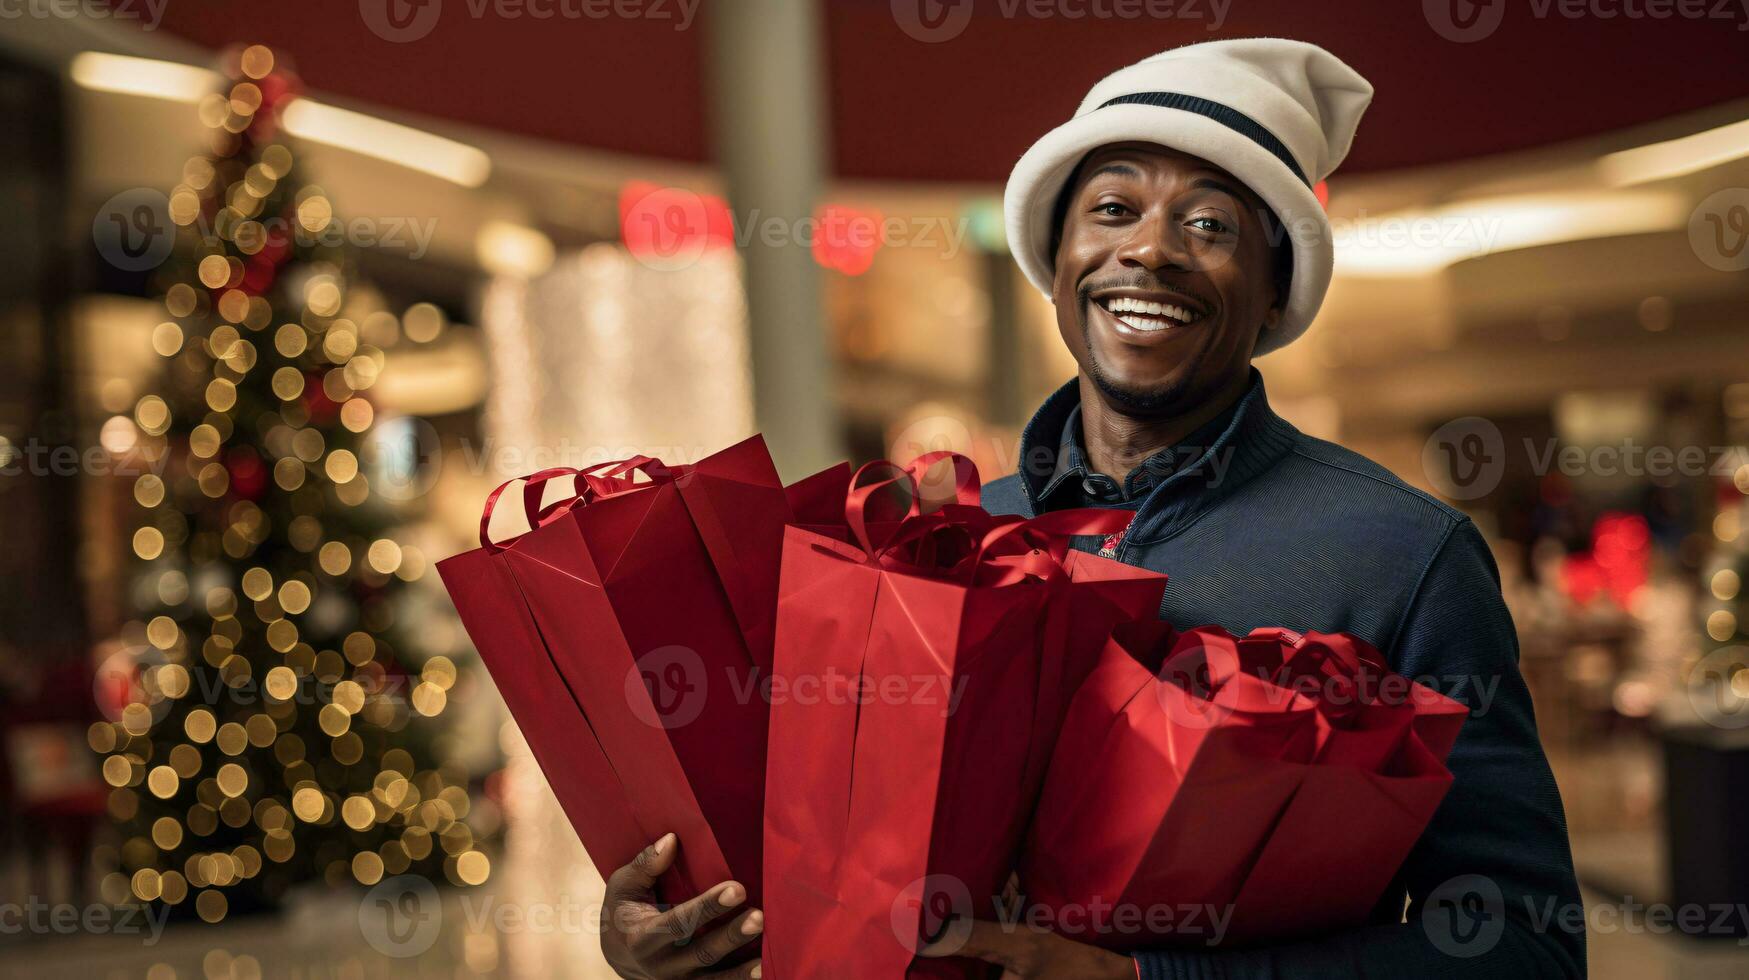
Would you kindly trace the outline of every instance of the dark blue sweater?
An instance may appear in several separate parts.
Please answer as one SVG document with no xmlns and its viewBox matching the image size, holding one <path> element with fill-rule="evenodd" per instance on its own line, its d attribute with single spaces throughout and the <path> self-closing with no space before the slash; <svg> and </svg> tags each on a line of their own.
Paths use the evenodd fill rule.
<svg viewBox="0 0 1749 980">
<path fill-rule="evenodd" d="M 1363 456 L 1301 433 L 1270 410 L 1259 374 L 1208 448 L 1156 481 L 1134 506 L 1138 515 L 1117 551 L 1121 560 L 1170 575 L 1160 615 L 1182 629 L 1212 623 L 1239 634 L 1264 625 L 1355 634 L 1384 652 L 1397 672 L 1440 688 L 1473 709 L 1447 762 L 1456 782 L 1377 911 L 1378 924 L 1304 941 L 1251 949 L 1173 949 L 1138 955 L 1143 980 L 1310 977 L 1560 977 L 1586 974 L 1583 923 L 1561 801 L 1539 742 L 1529 695 L 1519 672 L 1517 636 L 1501 596 L 1497 566 L 1477 529 L 1464 514 L 1409 486 Z M 1035 515 L 1058 467 L 1065 426 L 1080 398 L 1073 381 L 1048 398 L 1022 435 L 1021 472 L 986 486 L 983 503 L 991 512 Z M 1056 509 L 1070 496 L 1053 492 L 1042 509 Z"/>
</svg>

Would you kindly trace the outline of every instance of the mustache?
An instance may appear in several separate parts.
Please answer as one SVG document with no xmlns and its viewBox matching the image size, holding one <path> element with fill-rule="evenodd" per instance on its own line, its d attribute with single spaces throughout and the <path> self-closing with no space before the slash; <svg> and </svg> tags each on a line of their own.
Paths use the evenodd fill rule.
<svg viewBox="0 0 1749 980">
<path fill-rule="evenodd" d="M 1091 292 L 1109 289 L 1161 290 L 1174 292 L 1189 298 L 1200 307 L 1200 312 L 1205 314 L 1215 310 L 1215 304 L 1199 291 L 1184 284 L 1171 282 L 1160 276 L 1144 269 L 1130 274 L 1110 276 L 1084 282 L 1076 292 L 1083 306 L 1091 301 Z"/>
</svg>

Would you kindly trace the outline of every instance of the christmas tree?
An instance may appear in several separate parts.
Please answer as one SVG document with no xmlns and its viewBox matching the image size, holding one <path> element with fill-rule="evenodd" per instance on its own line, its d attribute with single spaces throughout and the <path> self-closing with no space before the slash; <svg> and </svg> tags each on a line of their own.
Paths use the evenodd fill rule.
<svg viewBox="0 0 1749 980">
<path fill-rule="evenodd" d="M 477 885 L 490 871 L 468 822 L 471 802 L 464 774 L 431 759 L 430 718 L 443 712 L 457 669 L 446 657 L 416 658 L 398 619 L 397 593 L 425 571 L 422 557 L 398 544 L 371 433 L 379 418 L 368 395 L 403 327 L 354 282 L 331 204 L 318 188 L 303 185 L 277 120 L 298 86 L 258 45 L 228 56 L 228 90 L 210 95 L 199 110 L 212 135 L 209 154 L 189 161 L 167 202 L 177 246 L 160 273 L 168 316 L 151 337 L 165 364 L 159 390 L 138 400 L 132 418 L 139 453 L 159 464 L 136 480 L 136 666 L 116 719 L 90 729 L 124 836 L 105 887 L 218 921 L 233 910 L 273 903 L 290 885 L 307 880 L 375 882 L 408 873 Z"/>
</svg>

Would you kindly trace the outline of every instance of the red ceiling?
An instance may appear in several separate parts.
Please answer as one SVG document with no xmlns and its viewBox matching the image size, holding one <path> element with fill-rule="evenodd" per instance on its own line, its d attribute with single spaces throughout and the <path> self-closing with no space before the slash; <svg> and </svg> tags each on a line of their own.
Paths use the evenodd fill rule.
<svg viewBox="0 0 1749 980">
<path fill-rule="evenodd" d="M 1493 34 L 1473 43 L 1448 42 L 1431 28 L 1423 7 L 1440 2 L 1469 6 L 1472 0 L 1357 2 L 1230 0 L 1220 31 L 1206 29 L 1213 0 L 1176 0 L 1176 7 L 1205 16 L 1202 21 L 1117 19 L 1093 15 L 1145 0 L 946 0 L 947 9 L 973 2 L 973 17 L 957 38 L 925 44 L 901 31 L 893 7 L 937 0 L 818 0 L 823 3 L 833 170 L 849 178 L 999 181 L 1031 139 L 1069 114 L 1087 88 L 1107 71 L 1169 46 L 1219 36 L 1278 35 L 1321 43 L 1371 78 L 1378 92 L 1345 171 L 1374 170 L 1504 151 L 1605 131 L 1749 95 L 1749 37 L 1736 4 L 1728 21 L 1561 16 L 1573 0 L 1478 0 L 1482 10 L 1505 4 L 1503 19 Z M 436 26 L 421 40 L 397 45 L 371 33 L 360 7 L 401 0 L 301 0 L 295 3 L 180 0 L 164 6 L 164 30 L 211 47 L 259 41 L 289 54 L 311 88 L 457 121 L 627 153 L 702 162 L 710 156 L 700 24 L 676 31 L 680 0 L 443 0 Z M 599 9 L 617 2 L 668 13 L 669 19 L 531 18 L 494 15 L 493 10 Z M 1644 10 L 1644 2 L 1588 0 L 1586 10 Z M 1023 15 L 1039 7 L 1060 13 L 1044 19 Z"/>
</svg>

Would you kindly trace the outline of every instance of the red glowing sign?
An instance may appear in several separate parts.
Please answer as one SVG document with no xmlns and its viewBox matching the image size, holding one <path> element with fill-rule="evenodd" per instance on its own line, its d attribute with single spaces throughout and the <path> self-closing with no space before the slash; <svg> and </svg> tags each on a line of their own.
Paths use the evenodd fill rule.
<svg viewBox="0 0 1749 980">
<path fill-rule="evenodd" d="M 641 260 L 666 266 L 686 266 L 709 250 L 732 247 L 734 239 L 732 216 L 727 203 L 720 198 L 677 187 L 667 187 L 644 181 L 631 181 L 622 187 L 619 200 L 621 238 L 629 252 Z"/>
<path fill-rule="evenodd" d="M 1590 552 L 1568 556 L 1562 567 L 1563 588 L 1570 598 L 1582 605 L 1589 603 L 1600 594 L 1606 593 L 1618 607 L 1627 608 L 1634 595 L 1647 582 L 1651 545 L 1647 520 L 1636 514 L 1608 513 L 1601 516 L 1593 526 L 1593 545 Z"/>
<path fill-rule="evenodd" d="M 852 276 L 860 275 L 867 271 L 882 243 L 883 233 L 883 217 L 879 212 L 840 205 L 826 204 L 817 212 L 812 249 L 815 260 L 822 266 Z"/>
</svg>

